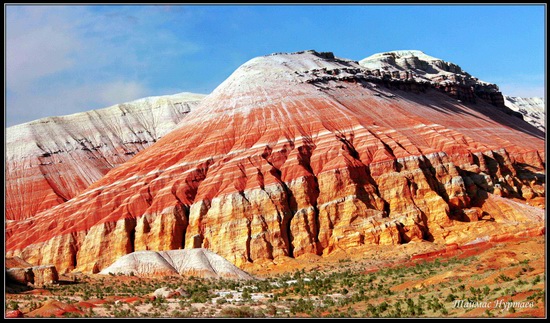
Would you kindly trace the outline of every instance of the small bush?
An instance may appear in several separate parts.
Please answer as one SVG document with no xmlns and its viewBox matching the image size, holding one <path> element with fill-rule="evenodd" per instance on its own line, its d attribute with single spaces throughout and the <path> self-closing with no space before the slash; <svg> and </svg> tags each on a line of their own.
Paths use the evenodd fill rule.
<svg viewBox="0 0 550 323">
<path fill-rule="evenodd" d="M 6 305 L 7 307 L 7 309 L 14 310 L 18 310 L 19 308 L 19 304 L 14 300 L 9 301 Z"/>
<path fill-rule="evenodd" d="M 227 307 L 223 309 L 222 308 L 221 314 L 223 317 L 244 318 L 264 317 L 263 313 L 256 313 L 253 309 L 248 306 L 243 306 L 239 307 Z"/>
<path fill-rule="evenodd" d="M 501 274 L 498 276 L 498 280 L 499 279 L 504 282 L 512 281 L 513 279 L 503 274 Z"/>
</svg>

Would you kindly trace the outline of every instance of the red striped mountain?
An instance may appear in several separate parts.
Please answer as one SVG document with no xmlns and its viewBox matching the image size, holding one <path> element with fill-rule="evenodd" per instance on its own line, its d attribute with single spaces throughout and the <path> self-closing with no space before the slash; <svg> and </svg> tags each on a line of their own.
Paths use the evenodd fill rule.
<svg viewBox="0 0 550 323">
<path fill-rule="evenodd" d="M 6 200 L 5 215 L 7 220 L 18 220 L 25 219 L 68 200 L 102 177 L 111 169 L 129 160 L 133 155 L 149 146 L 161 137 L 172 130 L 176 125 L 205 95 L 181 93 L 175 95 L 146 98 L 106 108 L 60 117 L 50 117 L 6 128 Z"/>
<path fill-rule="evenodd" d="M 327 255 L 338 249 L 348 250 L 368 244 L 397 244 L 425 240 L 441 243 L 464 243 L 487 235 L 520 230 L 543 225 L 544 209 L 532 205 L 544 203 L 544 134 L 533 126 L 505 112 L 495 99 L 500 93 L 480 98 L 475 92 L 459 101 L 449 93 L 429 82 L 383 77 L 353 61 L 337 58 L 330 53 L 307 52 L 276 54 L 255 58 L 244 64 L 200 103 L 195 112 L 183 119 L 177 128 L 127 162 L 112 170 L 73 199 L 26 220 L 8 222 L 6 228 L 6 247 L 8 256 L 16 255 L 34 264 L 53 263 L 62 271 L 74 269 L 98 272 L 125 254 L 141 250 L 166 250 L 200 247 L 213 251 L 239 266 L 284 257 L 299 257 L 310 254 Z"/>
</svg>

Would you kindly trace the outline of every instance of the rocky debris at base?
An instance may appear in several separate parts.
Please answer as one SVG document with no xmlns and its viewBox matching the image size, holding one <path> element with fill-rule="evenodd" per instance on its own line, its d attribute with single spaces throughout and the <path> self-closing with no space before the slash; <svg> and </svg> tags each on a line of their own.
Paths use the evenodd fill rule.
<svg viewBox="0 0 550 323">
<path fill-rule="evenodd" d="M 56 267 L 53 265 L 40 265 L 42 266 L 23 267 L 25 268 L 19 267 L 6 268 L 6 278 L 10 281 L 25 285 L 29 284 L 35 287 L 41 287 L 57 283 L 59 280 L 59 276 Z M 12 263 L 14 261 L 9 261 Z"/>
<path fill-rule="evenodd" d="M 24 314 L 19 310 L 9 310 L 11 311 L 6 311 L 5 316 L 5 318 L 23 318 L 24 316 Z"/>
</svg>

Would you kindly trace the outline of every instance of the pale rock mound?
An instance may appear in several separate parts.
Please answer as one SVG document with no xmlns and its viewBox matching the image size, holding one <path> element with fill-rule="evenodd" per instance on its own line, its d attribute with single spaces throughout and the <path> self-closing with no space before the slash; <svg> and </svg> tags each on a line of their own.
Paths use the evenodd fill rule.
<svg viewBox="0 0 550 323">
<path fill-rule="evenodd" d="M 131 253 L 121 257 L 110 266 L 102 270 L 99 274 L 122 274 L 127 275 L 134 274 L 139 276 L 172 275 L 192 276 L 208 278 L 249 279 L 253 279 L 253 277 L 235 266 L 222 257 L 204 248 L 197 248 L 193 249 L 188 249 L 161 251 L 139 251 Z"/>
<path fill-rule="evenodd" d="M 6 257 L 5 260 L 5 266 L 6 268 L 23 267 L 32 267 L 32 264 L 24 260 L 19 257 Z"/>
<path fill-rule="evenodd" d="M 158 297 L 167 298 L 173 298 L 178 296 L 182 296 L 186 297 L 190 295 L 187 291 L 180 287 L 181 288 L 174 289 L 167 287 L 163 287 L 154 291 L 152 294 L 155 298 L 160 298 Z"/>
</svg>

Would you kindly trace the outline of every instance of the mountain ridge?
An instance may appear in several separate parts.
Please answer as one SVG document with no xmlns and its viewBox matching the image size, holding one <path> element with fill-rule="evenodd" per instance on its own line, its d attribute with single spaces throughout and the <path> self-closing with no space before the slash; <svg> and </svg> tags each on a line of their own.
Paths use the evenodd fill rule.
<svg viewBox="0 0 550 323">
<path fill-rule="evenodd" d="M 263 56 L 246 62 L 201 102 L 194 113 L 183 119 L 177 128 L 90 186 L 76 198 L 42 213 L 31 221 L 10 222 L 6 229 L 8 253 L 36 263 L 52 262 L 65 270 L 99 271 L 122 255 L 139 250 L 165 250 L 202 247 L 214 251 L 238 266 L 246 263 L 312 254 L 321 255 L 366 244 L 397 244 L 423 240 L 445 243 L 462 243 L 476 235 L 522 229 L 540 223 L 540 216 L 530 217 L 531 209 L 517 208 L 507 196 L 535 203 L 543 197 L 544 145 L 542 132 L 493 105 L 492 97 L 478 98 L 474 90 L 461 102 L 454 98 L 452 91 L 401 79 L 371 74 L 354 61 L 336 58 L 332 53 L 304 52 Z"/>
<path fill-rule="evenodd" d="M 184 92 L 178 94 L 145 98 L 104 108 L 57 117 L 49 117 L 6 128 L 6 186 L 7 194 L 6 219 L 11 220 L 32 217 L 37 213 L 69 200 L 92 183 L 104 176 L 109 170 L 123 163 L 173 129 L 181 119 L 195 107 L 203 95 Z M 19 195 L 27 195 L 26 199 L 21 199 Z"/>
</svg>

